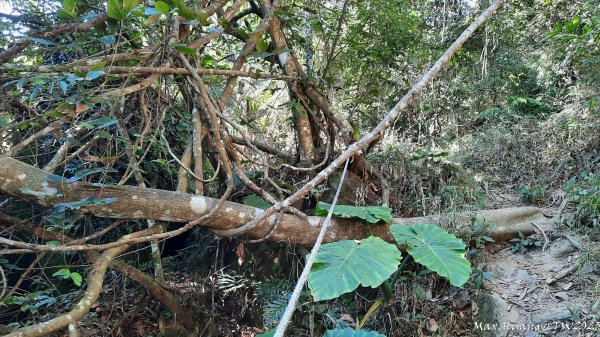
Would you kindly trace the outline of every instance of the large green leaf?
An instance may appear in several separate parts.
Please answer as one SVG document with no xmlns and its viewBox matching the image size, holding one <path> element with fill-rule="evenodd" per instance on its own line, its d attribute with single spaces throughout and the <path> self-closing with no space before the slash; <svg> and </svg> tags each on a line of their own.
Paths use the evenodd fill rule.
<svg viewBox="0 0 600 337">
<path fill-rule="evenodd" d="M 410 226 L 394 225 L 390 226 L 390 231 L 399 245 L 406 244 L 408 253 L 413 257 L 415 261 L 422 264 L 431 270 L 436 272 L 440 275 L 449 279 L 450 283 L 455 286 L 461 286 L 469 280 L 471 269 L 470 262 L 465 258 L 466 248 L 465 243 L 454 235 L 437 226 L 430 224 L 415 224 Z"/>
<path fill-rule="evenodd" d="M 360 330 L 356 330 L 349 328 L 344 328 L 346 329 L 341 329 L 327 330 L 324 337 L 384 337 L 386 336 L 373 331 Z"/>
<path fill-rule="evenodd" d="M 370 237 L 362 241 L 348 240 L 331 243 L 323 245 L 318 253 L 308 278 L 308 282 L 313 298 L 317 301 L 332 299 L 355 289 L 360 285 L 375 288 L 391 276 L 396 270 L 402 255 L 395 245 L 388 243 L 377 237 Z"/>
<path fill-rule="evenodd" d="M 348 218 L 359 218 L 371 223 L 376 223 L 380 221 L 388 223 L 392 222 L 392 209 L 384 206 L 362 206 L 364 207 L 347 205 L 336 205 L 333 211 L 333 215 L 337 217 Z M 315 210 L 314 214 L 318 216 L 326 216 L 331 205 L 323 202 L 319 202 Z"/>
<path fill-rule="evenodd" d="M 124 10 L 123 5 L 120 1 L 116 0 L 108 0 L 107 5 L 107 13 L 109 17 L 116 20 L 120 20 L 126 17 L 127 12 L 128 11 Z"/>
</svg>

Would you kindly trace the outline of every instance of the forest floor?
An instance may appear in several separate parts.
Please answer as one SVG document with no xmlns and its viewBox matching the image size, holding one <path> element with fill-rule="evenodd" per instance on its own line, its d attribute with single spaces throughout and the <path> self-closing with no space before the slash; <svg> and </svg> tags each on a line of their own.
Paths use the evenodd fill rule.
<svg viewBox="0 0 600 337">
<path fill-rule="evenodd" d="M 493 275 L 493 280 L 485 281 L 481 291 L 473 302 L 473 325 L 479 336 L 524 336 L 528 337 L 545 336 L 600 336 L 600 293 L 598 247 L 589 237 L 561 227 L 559 215 L 561 207 L 553 206 L 542 209 L 544 215 L 553 219 L 554 226 L 551 230 L 525 238 L 518 238 L 511 242 L 487 244 L 476 264 Z M 489 208 L 520 206 L 520 196 L 499 195 Z M 571 215 L 567 212 L 560 215 L 563 220 Z"/>
</svg>

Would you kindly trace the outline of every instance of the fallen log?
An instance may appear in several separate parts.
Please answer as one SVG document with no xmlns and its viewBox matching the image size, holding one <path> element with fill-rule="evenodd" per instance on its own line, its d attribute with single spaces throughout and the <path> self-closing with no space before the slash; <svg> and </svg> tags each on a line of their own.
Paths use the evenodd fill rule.
<svg viewBox="0 0 600 337">
<path fill-rule="evenodd" d="M 208 213 L 217 205 L 218 199 L 177 192 L 133 186 L 120 186 L 81 182 L 69 182 L 61 177 L 6 156 L 0 156 L 0 193 L 9 195 L 48 207 L 61 203 L 75 202 L 89 197 L 111 201 L 100 205 L 82 207 L 80 211 L 99 217 L 122 219 L 148 219 L 180 223 L 190 222 Z M 534 207 L 518 207 L 493 210 L 485 210 L 474 213 L 461 213 L 453 216 L 439 215 L 411 218 L 394 218 L 393 224 L 409 225 L 417 223 L 429 223 L 441 225 L 451 231 L 468 232 L 472 217 L 477 221 L 491 224 L 485 234 L 500 242 L 516 236 L 518 232 L 532 235 L 535 231 L 534 223 L 544 230 L 550 229 L 552 220 L 544 217 L 540 210 Z M 305 219 L 289 214 L 284 213 L 274 233 L 267 240 L 271 242 L 285 242 L 304 245 L 312 245 L 317 238 L 323 217 L 310 216 Z M 221 208 L 200 225 L 217 232 L 240 227 L 261 214 L 263 210 L 245 205 L 226 201 Z M 350 239 L 361 239 L 370 235 L 367 225 L 359 220 L 333 218 L 324 242 L 331 242 Z M 266 236 L 278 220 L 276 214 L 244 233 L 247 238 L 257 239 Z M 388 241 L 393 241 L 388 224 L 370 225 L 372 234 Z"/>
</svg>

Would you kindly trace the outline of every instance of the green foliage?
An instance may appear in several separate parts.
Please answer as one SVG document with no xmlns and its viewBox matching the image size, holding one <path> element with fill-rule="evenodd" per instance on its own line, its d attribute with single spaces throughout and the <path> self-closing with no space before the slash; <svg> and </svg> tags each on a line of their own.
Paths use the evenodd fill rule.
<svg viewBox="0 0 600 337">
<path fill-rule="evenodd" d="M 471 271 L 471 266 L 469 261 L 465 258 L 466 248 L 465 243 L 454 235 L 434 225 L 428 224 L 416 224 L 411 226 L 393 225 L 390 227 L 390 231 L 399 245 L 407 245 L 407 252 L 413 257 L 415 261 L 422 264 L 431 270 L 448 279 L 452 285 L 459 287 L 465 284 L 469 279 Z"/>
<path fill-rule="evenodd" d="M 53 274 L 52 276 L 55 277 L 62 279 L 71 279 L 75 285 L 79 287 L 80 286 L 82 285 L 82 277 L 79 273 L 75 272 L 71 272 L 68 268 L 63 268 Z"/>
<path fill-rule="evenodd" d="M 76 3 L 75 5 L 75 0 L 63 0 L 63 9 L 59 11 L 58 15 L 59 17 L 63 17 L 67 19 L 72 19 L 76 17 L 78 13 L 77 12 Z"/>
<path fill-rule="evenodd" d="M 471 222 L 470 231 L 469 235 L 471 239 L 467 241 L 474 241 L 474 249 L 481 249 L 485 248 L 485 243 L 495 242 L 494 239 L 486 235 L 486 232 L 491 229 L 492 225 L 482 222 L 477 222 L 475 217 L 473 217 Z"/>
<path fill-rule="evenodd" d="M 275 299 L 271 302 L 266 304 L 263 308 L 262 316 L 264 323 L 264 327 L 270 327 L 276 324 L 280 320 L 284 313 L 289 302 L 289 295 L 284 298 Z"/>
<path fill-rule="evenodd" d="M 51 296 L 49 296 L 47 292 L 39 291 L 34 291 L 32 292 L 26 292 L 22 295 L 14 295 L 3 298 L 0 301 L 0 307 L 19 306 L 20 310 L 24 312 L 28 312 L 31 314 L 36 314 L 41 308 L 48 307 L 56 303 L 58 298 Z"/>
<path fill-rule="evenodd" d="M 385 336 L 376 332 L 372 331 L 360 330 L 356 330 L 349 328 L 344 328 L 346 329 L 341 329 L 327 330 L 323 337 L 385 337 Z"/>
<path fill-rule="evenodd" d="M 347 240 L 326 244 L 321 247 L 309 275 L 308 282 L 313 298 L 318 301 L 336 298 L 342 294 L 352 291 L 360 285 L 366 287 L 377 287 L 395 272 L 401 259 L 401 255 L 395 245 L 387 243 L 378 237 L 370 237 L 361 241 Z"/>
<path fill-rule="evenodd" d="M 414 153 L 411 158 L 411 160 L 418 160 L 431 159 L 448 157 L 449 153 L 445 151 L 435 151 L 430 149 L 426 149 L 418 148 Z"/>
<path fill-rule="evenodd" d="M 572 178 L 565 184 L 566 196 L 571 199 L 576 203 L 576 212 L 571 224 L 573 227 L 586 228 L 590 228 L 596 231 L 600 231 L 600 175 L 591 173 L 584 171 L 577 177 Z"/>
<path fill-rule="evenodd" d="M 384 206 L 362 206 L 364 207 L 347 205 L 336 205 L 333 211 L 333 216 L 344 218 L 359 218 L 373 224 L 381 221 L 389 223 L 393 220 L 392 209 Z M 315 210 L 314 214 L 318 216 L 326 216 L 331 206 L 331 205 L 323 202 L 319 202 Z"/>
<path fill-rule="evenodd" d="M 484 271 L 481 267 L 477 266 L 479 267 L 475 268 L 472 274 L 472 279 L 474 283 L 476 289 L 480 289 L 483 284 L 483 280 L 491 281 L 493 280 L 493 276 L 490 272 Z"/>
<path fill-rule="evenodd" d="M 117 20 L 121 20 L 125 18 L 128 12 L 129 12 L 139 4 L 139 0 L 125 0 L 121 1 L 117 0 L 108 0 L 107 5 L 107 13 L 110 18 Z"/>
<path fill-rule="evenodd" d="M 552 108 L 549 104 L 543 101 L 539 98 L 535 98 L 524 95 L 516 95 L 508 98 L 509 102 L 510 112 L 518 114 L 523 115 L 537 116 L 544 115 L 550 112 Z"/>
<path fill-rule="evenodd" d="M 517 191 L 522 197 L 526 202 L 539 203 L 543 201 L 546 197 L 547 192 L 541 185 L 537 183 L 531 184 L 520 184 L 517 189 Z"/>
<path fill-rule="evenodd" d="M 541 247 L 542 243 L 538 240 L 534 238 L 530 237 L 525 237 L 522 232 L 518 232 L 519 236 L 518 238 L 514 238 L 510 240 L 511 244 L 511 249 L 512 253 L 519 253 L 524 254 L 530 249 Z"/>
</svg>

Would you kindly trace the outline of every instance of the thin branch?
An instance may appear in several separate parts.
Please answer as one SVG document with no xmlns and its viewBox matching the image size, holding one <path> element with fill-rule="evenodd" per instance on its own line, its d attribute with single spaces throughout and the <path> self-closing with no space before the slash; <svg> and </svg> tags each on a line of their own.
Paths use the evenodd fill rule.
<svg viewBox="0 0 600 337">
<path fill-rule="evenodd" d="M 203 36 L 196 40 L 195 40 L 188 44 L 188 47 L 195 49 L 199 49 L 204 46 L 217 37 L 222 34 L 222 30 L 217 30 L 219 31 L 212 32 L 208 34 L 204 34 Z M 224 17 L 226 19 L 229 21 L 236 15 L 241 7 L 247 0 L 238 0 L 229 7 Z"/>
<path fill-rule="evenodd" d="M 81 300 L 67 313 L 45 322 L 25 327 L 17 330 L 5 336 L 8 337 L 20 337 L 24 336 L 33 337 L 44 336 L 61 329 L 80 320 L 83 316 L 87 314 L 98 298 L 102 289 L 105 274 L 108 267 L 114 258 L 126 250 L 131 245 L 125 244 L 120 244 L 116 247 L 105 251 L 96 261 L 92 269 L 87 278 L 88 286 Z M 151 229 L 133 234 L 133 237 L 146 235 L 151 233 Z"/>
<path fill-rule="evenodd" d="M 47 134 L 56 130 L 62 125 L 63 121 L 57 121 L 47 126 L 41 130 L 35 133 L 10 149 L 6 154 L 7 156 L 12 157 L 16 156 L 19 152 L 23 150 L 29 145 L 35 141 L 41 138 Z"/>
<path fill-rule="evenodd" d="M 336 33 L 334 40 L 328 55 L 327 54 L 326 63 L 322 76 L 322 78 L 326 78 L 327 73 L 331 66 L 335 57 L 334 56 L 335 50 L 338 44 L 339 38 L 342 34 L 341 27 L 344 21 L 349 1 L 350 0 L 345 0 L 341 11 L 337 26 L 335 31 Z"/>
<path fill-rule="evenodd" d="M 242 51 L 236 60 L 232 68 L 233 71 L 237 71 L 241 70 L 248 56 L 255 48 L 258 42 L 269 28 L 270 22 L 276 10 L 279 6 L 279 0 L 275 0 L 268 10 L 258 27 L 255 30 L 248 39 Z M 223 109 L 226 106 L 233 92 L 233 87 L 237 81 L 237 77 L 230 77 L 227 81 L 220 99 L 220 104 Z"/>
</svg>

